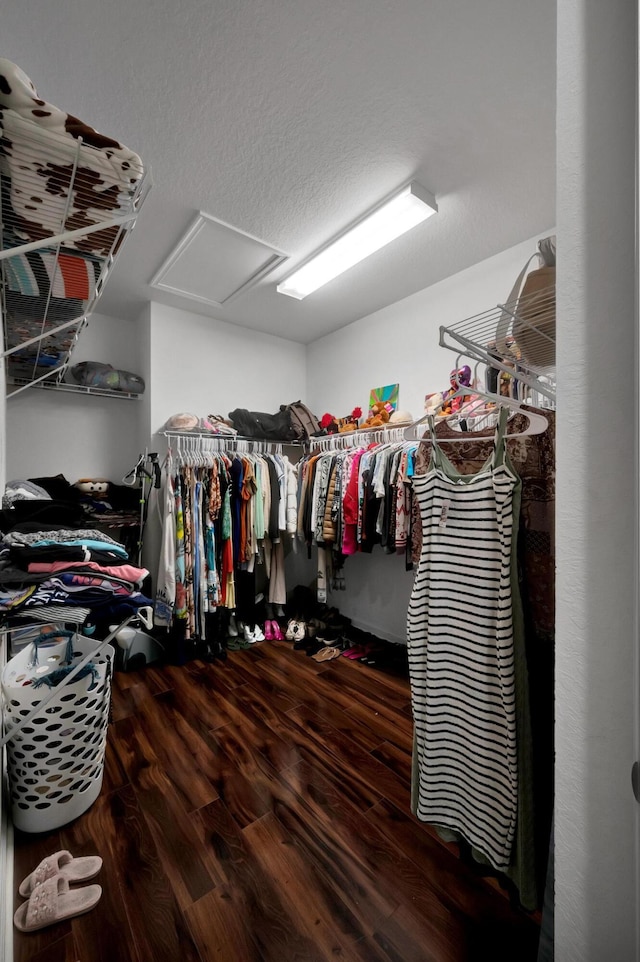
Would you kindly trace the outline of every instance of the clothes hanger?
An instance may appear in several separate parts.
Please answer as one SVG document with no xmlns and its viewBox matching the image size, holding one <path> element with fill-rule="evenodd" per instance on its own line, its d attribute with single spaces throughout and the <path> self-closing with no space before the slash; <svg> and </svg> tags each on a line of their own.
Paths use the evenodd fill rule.
<svg viewBox="0 0 640 962">
<path fill-rule="evenodd" d="M 523 414 L 528 420 L 528 426 L 521 431 L 505 434 L 506 439 L 541 434 L 548 428 L 548 421 L 543 415 L 524 409 L 521 401 L 513 398 L 493 394 L 469 385 L 461 385 L 456 376 L 457 387 L 453 394 L 448 396 L 447 401 L 457 397 L 473 396 L 472 400 L 467 402 L 462 408 L 455 412 L 455 416 L 460 418 L 484 415 L 491 413 L 485 406 L 488 402 L 497 408 L 504 407 L 516 413 Z M 415 429 L 420 425 L 428 421 L 431 416 L 435 418 L 444 405 L 438 407 L 435 414 L 426 414 L 408 425 L 404 432 L 405 440 L 430 440 L 429 436 L 424 437 L 424 433 L 418 434 Z M 438 442 L 459 443 L 469 439 L 473 432 L 461 432 L 460 438 L 438 438 Z M 484 403 L 482 412 L 473 407 L 477 398 L 483 399 Z"/>
</svg>

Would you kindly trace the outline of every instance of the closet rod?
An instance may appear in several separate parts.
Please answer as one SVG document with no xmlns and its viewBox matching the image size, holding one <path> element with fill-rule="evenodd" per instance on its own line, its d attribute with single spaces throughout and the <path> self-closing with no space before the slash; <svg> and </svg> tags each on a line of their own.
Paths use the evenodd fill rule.
<svg viewBox="0 0 640 962">
<path fill-rule="evenodd" d="M 301 447 L 300 442 L 285 442 L 225 435 L 218 435 L 207 432 L 179 432 L 165 431 L 161 433 L 169 440 L 177 440 L 177 448 L 179 453 L 201 453 L 229 452 L 263 454 L 282 454 L 283 447 Z"/>
<path fill-rule="evenodd" d="M 362 446 L 362 444 L 378 444 L 404 442 L 404 426 L 395 428 L 366 429 L 359 431 L 346 432 L 310 438 L 306 444 L 312 448 L 317 446 L 324 450 L 339 450 Z"/>
</svg>

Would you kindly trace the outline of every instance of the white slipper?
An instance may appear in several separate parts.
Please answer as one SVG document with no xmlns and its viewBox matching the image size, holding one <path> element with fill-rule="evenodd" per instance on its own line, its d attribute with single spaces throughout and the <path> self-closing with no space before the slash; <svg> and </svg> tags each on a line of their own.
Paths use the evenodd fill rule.
<svg viewBox="0 0 640 962">
<path fill-rule="evenodd" d="M 88 912 L 96 905 L 102 894 L 101 885 L 92 885 L 70 890 L 68 880 L 61 875 L 56 875 L 36 886 L 29 900 L 21 905 L 14 914 L 14 924 L 20 931 L 27 932 L 35 931 L 57 923 L 59 921 Z"/>
<path fill-rule="evenodd" d="M 102 859 L 98 856 L 93 856 L 74 858 L 68 850 L 62 850 L 42 860 L 35 870 L 20 883 L 19 892 L 24 898 L 28 898 L 36 886 L 56 875 L 60 875 L 71 883 L 89 880 L 98 874 L 102 866 Z"/>
</svg>

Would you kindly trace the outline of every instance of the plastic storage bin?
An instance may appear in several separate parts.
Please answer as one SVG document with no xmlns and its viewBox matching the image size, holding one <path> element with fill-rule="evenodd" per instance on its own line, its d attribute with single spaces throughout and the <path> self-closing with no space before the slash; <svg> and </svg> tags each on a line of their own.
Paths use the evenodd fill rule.
<svg viewBox="0 0 640 962">
<path fill-rule="evenodd" d="M 2 674 L 3 715 L 5 734 L 11 736 L 7 745 L 7 767 L 13 823 L 22 831 L 36 833 L 53 830 L 67 824 L 87 810 L 99 795 L 102 783 L 110 702 L 113 650 L 108 644 L 98 653 L 101 643 L 69 632 L 59 631 L 43 636 L 28 646 L 8 662 Z M 89 664 L 93 670 L 68 682 L 63 679 L 54 688 L 44 684 L 35 688 L 34 681 L 67 665 L 76 666 L 86 655 L 92 655 Z M 51 700 L 24 726 L 24 719 L 53 693 Z M 12 730 L 21 722 L 23 727 L 11 735 Z"/>
</svg>

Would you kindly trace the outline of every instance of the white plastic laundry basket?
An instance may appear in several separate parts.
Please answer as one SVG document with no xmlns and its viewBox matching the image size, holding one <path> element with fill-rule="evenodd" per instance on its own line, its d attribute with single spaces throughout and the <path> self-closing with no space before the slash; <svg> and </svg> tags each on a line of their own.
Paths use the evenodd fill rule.
<svg viewBox="0 0 640 962">
<path fill-rule="evenodd" d="M 110 700 L 113 650 L 107 645 L 98 653 L 101 643 L 70 632 L 58 631 L 40 637 L 39 641 L 27 647 L 8 662 L 2 674 L 3 716 L 5 735 L 9 735 L 7 746 L 8 773 L 13 822 L 16 827 L 26 832 L 38 833 L 55 829 L 70 822 L 87 810 L 99 795 L 102 783 Z M 87 655 L 91 655 L 89 666 L 94 669 L 90 674 L 50 687 L 44 684 L 36 688 L 32 682 L 68 664 L 74 667 Z M 29 721 L 24 722 L 36 707 L 51 697 L 46 706 Z M 23 727 L 11 734 L 21 722 Z"/>
</svg>

